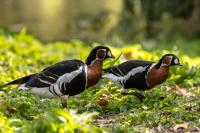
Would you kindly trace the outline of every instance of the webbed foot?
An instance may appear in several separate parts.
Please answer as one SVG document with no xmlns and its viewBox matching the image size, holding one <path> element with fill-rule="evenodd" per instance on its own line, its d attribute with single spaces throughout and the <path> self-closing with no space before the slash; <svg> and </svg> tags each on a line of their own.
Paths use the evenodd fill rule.
<svg viewBox="0 0 200 133">
<path fill-rule="evenodd" d="M 147 98 L 142 94 L 137 92 L 133 92 L 133 95 L 139 99 L 141 103 L 143 100 L 143 99 Z"/>
<path fill-rule="evenodd" d="M 61 104 L 63 108 L 67 108 L 68 107 L 67 103 L 68 95 L 64 95 L 66 96 L 62 96 L 61 99 Z"/>
<path fill-rule="evenodd" d="M 137 92 L 121 92 L 121 94 L 125 96 L 126 95 L 133 95 L 137 98 L 138 98 L 142 103 L 143 99 L 147 98 L 142 94 Z"/>
<path fill-rule="evenodd" d="M 65 102 L 61 103 L 63 109 L 64 108 L 68 108 L 67 102 L 63 103 Z"/>
</svg>

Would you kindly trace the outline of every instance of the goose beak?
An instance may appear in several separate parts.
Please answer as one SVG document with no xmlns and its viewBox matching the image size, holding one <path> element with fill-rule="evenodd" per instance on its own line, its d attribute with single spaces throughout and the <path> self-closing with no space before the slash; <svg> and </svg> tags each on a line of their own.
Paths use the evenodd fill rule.
<svg viewBox="0 0 200 133">
<path fill-rule="evenodd" d="M 180 62 L 178 65 L 179 66 L 183 66 Z"/>
<path fill-rule="evenodd" d="M 112 54 L 109 58 L 115 58 Z"/>
</svg>

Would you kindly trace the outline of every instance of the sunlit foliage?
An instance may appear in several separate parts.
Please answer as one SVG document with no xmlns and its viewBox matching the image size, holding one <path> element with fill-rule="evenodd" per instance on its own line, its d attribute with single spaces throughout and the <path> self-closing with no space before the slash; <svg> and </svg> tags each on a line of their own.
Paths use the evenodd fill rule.
<svg viewBox="0 0 200 133">
<path fill-rule="evenodd" d="M 177 55 L 184 66 L 172 68 L 170 72 L 170 78 L 163 84 L 145 92 L 146 98 L 143 102 L 132 96 L 124 96 L 120 95 L 120 89 L 107 80 L 102 80 L 95 86 L 87 90 L 80 95 L 69 99 L 69 109 L 62 109 L 60 103 L 60 99 L 43 99 L 25 92 L 15 92 L 17 86 L 13 86 L 3 87 L 4 84 L 12 80 L 23 76 L 29 74 L 35 73 L 40 71 L 46 67 L 60 61 L 68 59 L 79 59 L 84 61 L 92 47 L 81 41 L 77 40 L 72 40 L 68 42 L 43 43 L 39 41 L 32 36 L 26 34 L 25 28 L 21 33 L 11 36 L 0 35 L 0 81 L 1 89 L 5 90 L 0 92 L 0 132 L 49 132 L 101 132 L 105 131 L 110 132 L 141 131 L 145 131 L 161 125 L 168 129 L 179 123 L 188 122 L 190 128 L 199 127 L 200 109 L 200 67 L 197 65 L 200 64 L 200 58 L 198 48 L 191 52 L 190 48 L 199 45 L 199 41 L 190 42 L 186 42 L 179 47 L 179 43 L 174 47 L 165 44 L 159 45 L 152 45 L 150 41 L 140 44 L 126 44 L 123 48 L 110 46 L 110 47 L 117 59 L 105 61 L 104 68 L 126 61 L 128 59 L 140 59 L 156 61 L 164 54 L 169 53 L 173 53 Z M 102 107 L 96 104 L 96 100 L 103 95 L 108 95 L 108 106 Z M 98 112 L 94 117 L 90 117 L 94 112 Z M 94 43 L 93 46 L 103 44 Z M 186 45 L 189 43 L 193 44 L 192 46 Z M 96 126 L 101 126 L 106 128 L 100 128 Z M 76 110 L 75 114 L 72 110 Z"/>
</svg>

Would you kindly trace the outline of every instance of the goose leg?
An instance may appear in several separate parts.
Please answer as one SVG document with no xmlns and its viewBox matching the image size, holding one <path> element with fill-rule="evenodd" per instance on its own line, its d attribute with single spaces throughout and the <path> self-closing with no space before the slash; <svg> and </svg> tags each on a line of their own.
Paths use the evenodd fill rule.
<svg viewBox="0 0 200 133">
<path fill-rule="evenodd" d="M 128 89 L 122 88 L 121 93 L 123 95 L 128 95 L 129 93 L 128 94 Z"/>
<path fill-rule="evenodd" d="M 133 95 L 138 98 L 142 103 L 143 99 L 145 99 L 145 96 L 141 93 L 137 92 L 133 92 Z"/>
<path fill-rule="evenodd" d="M 63 108 L 67 108 L 67 103 L 68 95 L 63 95 L 65 96 L 61 96 L 61 103 Z"/>
<path fill-rule="evenodd" d="M 123 95 L 134 95 L 136 97 L 142 102 L 145 97 L 144 95 L 138 92 L 128 92 L 128 89 L 126 89 L 122 88 L 121 93 Z"/>
</svg>

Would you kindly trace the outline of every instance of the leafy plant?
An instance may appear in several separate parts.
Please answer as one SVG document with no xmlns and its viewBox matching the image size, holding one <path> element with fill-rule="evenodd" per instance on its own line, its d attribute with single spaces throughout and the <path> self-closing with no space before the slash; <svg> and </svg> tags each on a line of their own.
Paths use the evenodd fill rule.
<svg viewBox="0 0 200 133">
<path fill-rule="evenodd" d="M 89 122 L 93 119 L 91 119 L 94 114 L 95 113 L 91 114 L 84 113 L 80 115 L 75 113 L 75 111 L 73 110 L 68 111 L 58 109 L 60 110 L 56 110 L 48 112 L 36 119 L 32 121 L 32 124 L 27 124 L 20 129 L 19 131 L 22 132 L 27 132 L 42 133 L 40 132 L 47 133 L 45 132 L 50 133 L 65 132 L 72 133 L 78 132 L 87 133 L 100 133 L 102 132 L 99 128 L 89 125 Z"/>
<path fill-rule="evenodd" d="M 123 47 L 110 47 L 112 51 L 117 58 L 114 60 L 107 60 L 104 64 L 104 68 L 116 65 L 130 59 L 138 59 L 149 60 L 157 62 L 163 54 L 174 53 L 179 57 L 183 67 L 178 67 L 170 69 L 170 77 L 165 83 L 145 92 L 146 99 L 142 102 L 133 96 L 122 96 L 120 93 L 121 88 L 117 87 L 107 80 L 102 80 L 93 87 L 86 90 L 78 96 L 68 98 L 69 110 L 61 110 L 60 99 L 46 99 L 30 94 L 26 91 L 20 92 L 16 91 L 17 86 L 4 86 L 4 84 L 12 80 L 26 75 L 35 73 L 40 71 L 48 66 L 67 59 L 78 59 L 85 60 L 91 48 L 86 44 L 79 40 L 73 40 L 66 42 L 43 43 L 30 35 L 26 34 L 26 29 L 23 29 L 20 34 L 10 35 L 0 35 L 0 85 L 4 91 L 0 91 L 0 132 L 87 132 L 140 132 L 151 131 L 155 129 L 159 126 L 163 126 L 168 129 L 172 128 L 175 124 L 180 123 L 188 122 L 191 128 L 199 126 L 200 110 L 200 69 L 198 64 L 200 64 L 199 49 L 198 47 L 199 41 L 188 42 L 183 40 L 174 41 L 174 47 L 170 47 L 164 42 L 158 45 L 152 45 L 151 49 L 147 49 L 146 45 L 150 44 L 150 42 L 144 42 L 147 44 L 130 44 Z M 108 96 L 108 105 L 101 107 L 95 102 L 103 95 Z M 90 117 L 92 112 L 99 112 L 94 117 Z M 92 46 L 101 45 L 95 42 Z M 188 50 L 191 46 L 195 51 Z M 77 110 L 74 112 L 70 109 Z M 106 126 L 105 129 L 101 127 Z M 191 43 L 191 45 L 186 44 Z"/>
</svg>

